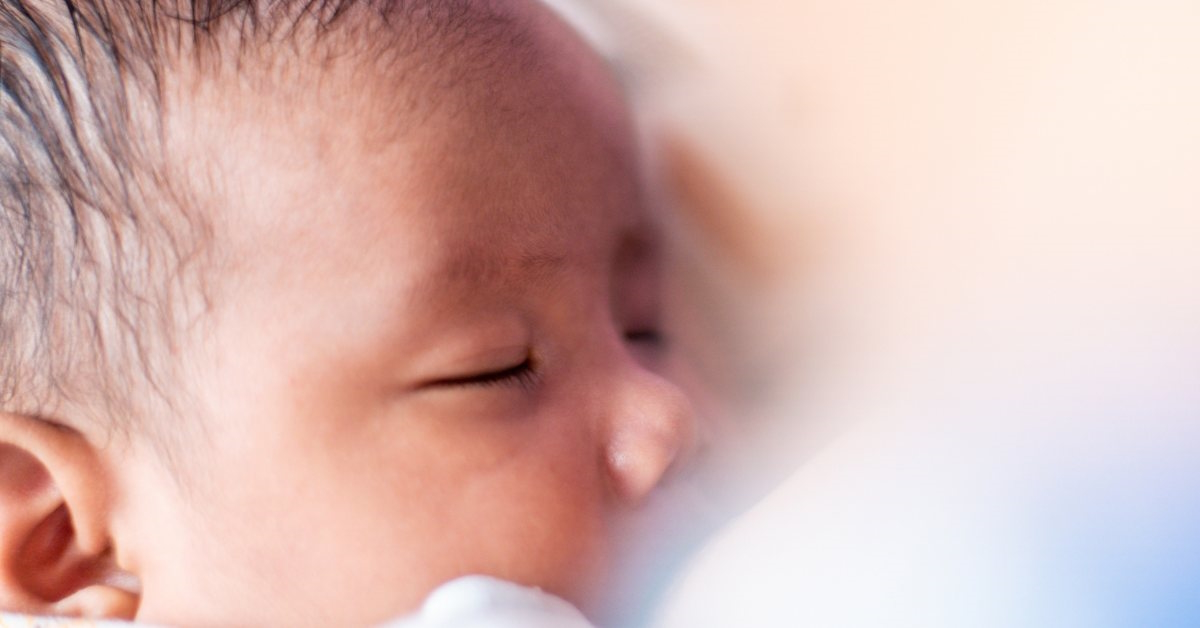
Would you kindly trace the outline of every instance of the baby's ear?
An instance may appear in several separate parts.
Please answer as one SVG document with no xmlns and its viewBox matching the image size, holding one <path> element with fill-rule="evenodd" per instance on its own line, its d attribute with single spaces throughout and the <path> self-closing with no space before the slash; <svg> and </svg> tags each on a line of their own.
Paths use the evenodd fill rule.
<svg viewBox="0 0 1200 628">
<path fill-rule="evenodd" d="M 107 484 L 96 450 L 75 430 L 35 418 L 0 412 L 0 610 L 29 614 L 118 619 L 133 619 L 138 603 L 136 580 L 119 570 L 114 563 L 108 531 Z"/>
</svg>

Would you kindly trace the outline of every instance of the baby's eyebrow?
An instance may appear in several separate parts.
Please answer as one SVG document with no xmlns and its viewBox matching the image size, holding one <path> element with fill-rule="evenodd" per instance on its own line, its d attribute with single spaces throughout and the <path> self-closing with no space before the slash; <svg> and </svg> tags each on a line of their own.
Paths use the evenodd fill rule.
<svg viewBox="0 0 1200 628">
<path fill-rule="evenodd" d="M 623 269 L 657 257 L 661 242 L 661 235 L 656 227 L 640 223 L 621 230 L 616 234 L 611 259 L 605 259 L 603 245 L 591 253 L 578 248 L 563 250 L 559 247 L 542 247 L 520 248 L 505 255 L 497 255 L 495 250 L 485 244 L 483 252 L 459 251 L 443 260 L 418 284 L 417 292 L 426 293 L 448 289 L 474 290 L 480 283 L 519 283 L 524 286 L 545 284 L 561 277 L 567 270 L 584 270 L 593 264 L 598 269 L 610 264 Z"/>
<path fill-rule="evenodd" d="M 504 256 L 486 255 L 474 255 L 468 252 L 455 255 L 438 264 L 417 286 L 417 292 L 422 293 L 459 288 L 472 291 L 481 283 L 508 283 L 519 282 L 524 285 L 544 283 L 559 275 L 573 264 L 568 255 L 559 252 L 526 250 Z"/>
</svg>

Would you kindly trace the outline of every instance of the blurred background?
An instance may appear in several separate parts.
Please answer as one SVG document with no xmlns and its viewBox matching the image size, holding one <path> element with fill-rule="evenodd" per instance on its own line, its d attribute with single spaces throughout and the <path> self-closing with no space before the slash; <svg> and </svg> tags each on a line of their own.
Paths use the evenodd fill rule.
<svg viewBox="0 0 1200 628">
<path fill-rule="evenodd" d="M 683 568 L 654 616 L 658 626 L 1200 626 L 1200 36 L 1200 4 L 1190 0 L 1019 0 L 1013 1 L 553 0 L 613 61 L 641 115 L 678 238 L 675 324 L 721 456 L 709 480 L 732 520 Z"/>
</svg>

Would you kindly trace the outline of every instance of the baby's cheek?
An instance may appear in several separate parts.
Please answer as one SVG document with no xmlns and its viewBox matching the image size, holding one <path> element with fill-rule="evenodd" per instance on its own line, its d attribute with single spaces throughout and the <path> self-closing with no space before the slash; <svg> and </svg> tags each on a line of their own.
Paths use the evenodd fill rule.
<svg viewBox="0 0 1200 628">
<path fill-rule="evenodd" d="M 362 443 L 348 448 L 343 463 L 355 469 L 347 475 L 358 480 L 328 484 L 332 496 L 358 493 L 347 506 L 362 527 L 358 538 L 383 535 L 380 548 L 362 553 L 363 564 L 392 561 L 391 565 L 376 565 L 373 571 L 392 570 L 396 583 L 417 571 L 425 577 L 414 590 L 421 595 L 443 582 L 462 575 L 485 574 L 540 588 L 577 603 L 584 603 L 607 571 L 610 548 L 606 510 L 608 501 L 597 451 L 585 422 L 544 415 L 496 417 L 479 413 L 465 416 L 394 417 L 387 422 L 389 435 L 363 433 Z"/>
</svg>

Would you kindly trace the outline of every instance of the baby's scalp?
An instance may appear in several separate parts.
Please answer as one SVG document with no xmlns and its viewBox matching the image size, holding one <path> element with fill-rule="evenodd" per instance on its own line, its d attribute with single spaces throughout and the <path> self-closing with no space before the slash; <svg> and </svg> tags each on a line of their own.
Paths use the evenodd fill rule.
<svg viewBox="0 0 1200 628">
<path fill-rule="evenodd" d="M 435 75 L 445 64 L 414 62 L 442 55 L 477 55 L 492 47 L 519 48 L 508 14 L 488 2 L 469 0 L 148 0 L 100 0 L 93 2 L 6 0 L 0 5 L 0 203 L 0 402 L 0 411 L 48 418 L 68 425 L 97 424 L 105 428 L 162 427 L 138 422 L 148 414 L 180 414 L 181 374 L 176 354 L 179 334 L 196 333 L 210 304 L 210 282 L 219 266 L 220 234 L 214 231 L 224 189 L 199 154 L 170 128 L 172 117 L 188 118 L 200 92 L 216 93 L 215 106 L 234 106 L 237 97 L 309 83 L 296 80 L 314 69 L 341 64 L 392 66 L 404 63 L 409 70 L 397 74 L 413 97 L 396 100 L 394 115 L 420 119 L 418 85 L 426 91 L 448 88 L 462 78 Z"/>
</svg>

